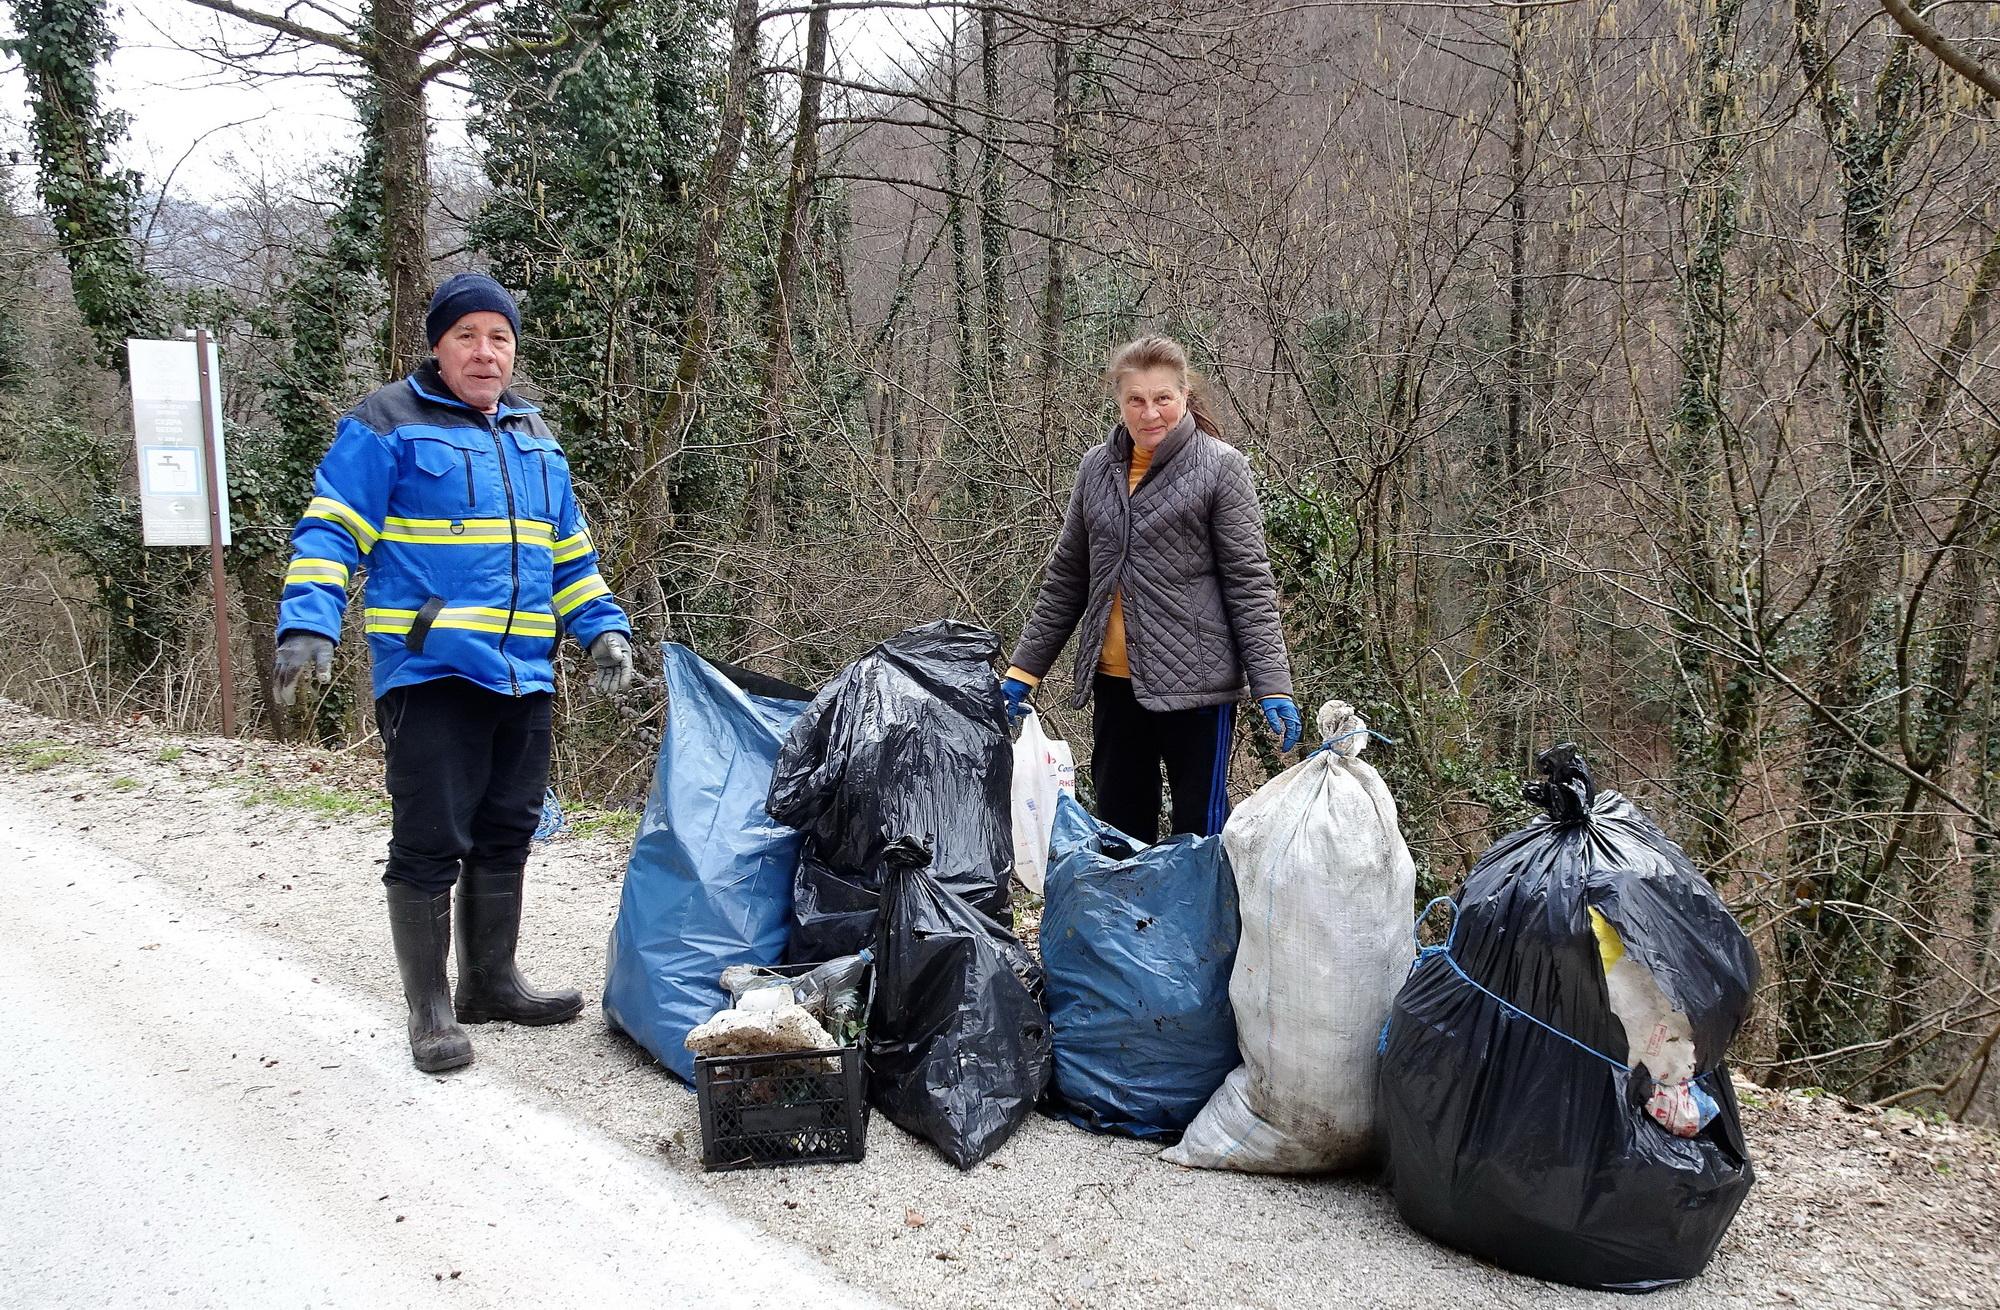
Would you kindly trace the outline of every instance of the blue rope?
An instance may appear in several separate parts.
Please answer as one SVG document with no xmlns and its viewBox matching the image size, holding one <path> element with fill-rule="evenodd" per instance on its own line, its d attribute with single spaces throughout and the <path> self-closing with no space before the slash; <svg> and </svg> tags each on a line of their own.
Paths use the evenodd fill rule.
<svg viewBox="0 0 2000 1310">
<path fill-rule="evenodd" d="M 1418 964 L 1425 957 L 1426 953 L 1440 949 L 1448 951 L 1454 946 L 1459 919 L 1457 903 L 1450 896 L 1437 896 L 1426 903 L 1413 924 L 1412 941 L 1417 953 L 1417 959 L 1413 962 L 1409 972 L 1413 975 Z M 1419 935 L 1422 924 L 1440 904 L 1453 910 L 1446 938 L 1441 948 L 1428 948 L 1424 946 Z"/>
<path fill-rule="evenodd" d="M 1427 902 L 1414 921 L 1411 934 L 1416 953 L 1405 978 L 1413 977 L 1422 962 L 1439 951 L 1448 952 L 1454 944 L 1459 920 L 1456 903 L 1448 896 L 1438 896 Z M 1425 947 L 1420 935 L 1421 927 L 1432 911 L 1440 905 L 1446 905 L 1453 911 L 1445 942 L 1441 947 Z M 1394 1008 L 1385 1020 L 1378 1035 L 1377 1056 L 1386 1054 Z"/>
<path fill-rule="evenodd" d="M 1398 745 L 1399 741 L 1371 728 L 1361 728 L 1327 740 L 1313 750 L 1306 758 L 1309 759 L 1326 752 L 1339 743 L 1357 736 L 1369 736 L 1388 745 Z"/>
<path fill-rule="evenodd" d="M 1441 904 L 1452 906 L 1452 919 L 1445 943 L 1434 946 L 1423 946 L 1418 940 L 1418 951 L 1408 973 L 1412 977 L 1428 959 L 1441 958 L 1462 981 L 1497 1004 L 1504 1019 L 1521 1018 L 1585 1052 L 1620 1072 L 1630 1076 L 1632 1068 L 1517 1006 L 1472 978 L 1451 954 L 1459 921 L 1457 904 L 1448 897 L 1436 897 L 1426 905 L 1413 926 L 1413 939 L 1432 909 Z M 1393 1013 L 1384 1023 L 1378 1039 L 1378 1055 L 1386 1053 Z M 1712 1070 L 1696 1074 L 1689 1082 L 1700 1083 L 1711 1076 Z"/>
</svg>

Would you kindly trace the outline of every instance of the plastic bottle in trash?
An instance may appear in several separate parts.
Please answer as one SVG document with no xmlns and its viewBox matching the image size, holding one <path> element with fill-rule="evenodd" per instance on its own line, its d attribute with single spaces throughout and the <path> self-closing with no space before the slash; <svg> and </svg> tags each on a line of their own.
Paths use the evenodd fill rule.
<svg viewBox="0 0 2000 1310">
<path fill-rule="evenodd" d="M 873 957 L 872 951 L 865 949 L 855 955 L 840 957 L 822 964 L 792 983 L 792 989 L 797 1002 L 820 1016 L 828 1029 L 839 1038 L 860 1019 L 864 1002 L 863 991 Z"/>
<path fill-rule="evenodd" d="M 775 1008 L 780 1005 L 797 1003 L 792 991 L 792 980 L 759 966 L 738 964 L 725 969 L 720 977 L 720 986 L 731 995 L 731 1003 L 734 1008 L 752 1009 Z"/>
</svg>

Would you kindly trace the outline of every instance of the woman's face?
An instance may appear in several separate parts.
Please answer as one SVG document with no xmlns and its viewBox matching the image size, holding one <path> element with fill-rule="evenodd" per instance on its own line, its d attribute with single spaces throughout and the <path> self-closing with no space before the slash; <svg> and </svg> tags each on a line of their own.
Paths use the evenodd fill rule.
<svg viewBox="0 0 2000 1310">
<path fill-rule="evenodd" d="M 1138 446 L 1151 452 L 1184 415 L 1187 407 L 1187 390 L 1179 374 L 1171 368 L 1161 366 L 1127 371 L 1119 378 L 1119 400 L 1123 422 Z"/>
</svg>

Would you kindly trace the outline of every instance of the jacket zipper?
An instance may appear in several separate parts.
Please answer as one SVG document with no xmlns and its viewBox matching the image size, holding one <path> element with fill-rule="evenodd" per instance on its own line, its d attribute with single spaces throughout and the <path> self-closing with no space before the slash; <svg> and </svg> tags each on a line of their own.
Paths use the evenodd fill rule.
<svg viewBox="0 0 2000 1310">
<path fill-rule="evenodd" d="M 537 451 L 538 464 L 540 468 L 544 497 L 543 506 L 544 512 L 552 523 L 558 521 L 552 502 L 549 480 L 548 467 L 548 460 L 545 452 Z"/>
<path fill-rule="evenodd" d="M 460 452 L 464 465 L 467 495 L 467 507 L 468 513 L 476 509 L 476 499 L 473 464 L 469 450 Z"/>
<path fill-rule="evenodd" d="M 1127 492 L 1119 501 L 1122 512 L 1122 543 L 1113 595 L 1122 596 L 1124 574 L 1130 562 L 1133 532 L 1132 494 L 1137 490 L 1129 483 L 1129 455 L 1127 464 L 1113 467 L 1112 474 Z M 1138 684 L 1137 671 L 1132 658 L 1135 645 L 1131 606 L 1125 606 L 1124 611 L 1127 663 L 1135 692 Z"/>
<path fill-rule="evenodd" d="M 510 600 L 507 620 L 498 644 L 498 650 L 508 670 L 512 694 L 517 697 L 521 694 L 513 663 L 506 655 L 505 646 L 519 602 L 520 584 L 518 561 L 519 548 L 514 491 L 507 459 L 499 434 L 491 416 L 483 416 L 502 472 L 510 537 Z"/>
</svg>

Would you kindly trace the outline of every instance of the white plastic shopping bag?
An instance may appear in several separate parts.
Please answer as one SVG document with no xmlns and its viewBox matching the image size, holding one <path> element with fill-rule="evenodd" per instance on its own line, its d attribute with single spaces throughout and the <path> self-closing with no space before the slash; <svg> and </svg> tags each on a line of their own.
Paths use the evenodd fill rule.
<svg viewBox="0 0 2000 1310">
<path fill-rule="evenodd" d="M 1326 746 L 1273 780 L 1233 811 L 1222 836 L 1238 886 L 1242 934 L 1230 986 L 1243 1064 L 1230 1074 L 1165 1160 L 1181 1165 L 1263 1172 L 1317 1172 L 1365 1163 L 1374 1146 L 1377 1038 L 1413 957 L 1414 866 L 1398 826 L 1396 805 L 1378 774 L 1359 758 L 1369 738 L 1367 726 L 1348 704 L 1330 701 L 1320 709 L 1319 724 Z"/>
<path fill-rule="evenodd" d="M 1043 891 L 1057 798 L 1062 792 L 1075 796 L 1075 768 L 1071 748 L 1064 742 L 1046 735 L 1037 712 L 1027 713 L 1013 749 L 1012 818 L 1015 875 L 1024 886 L 1039 896 Z"/>
<path fill-rule="evenodd" d="M 1643 1066 L 1655 1083 L 1646 1104 L 1646 1113 L 1676 1137 L 1695 1138 L 1719 1110 L 1714 1101 L 1696 1082 L 1696 1053 L 1689 1016 L 1675 1009 L 1648 968 L 1627 950 L 1615 927 L 1598 909 L 1590 908 L 1589 915 L 1606 978 L 1608 1000 L 1626 1035 L 1629 1064 Z"/>
</svg>

